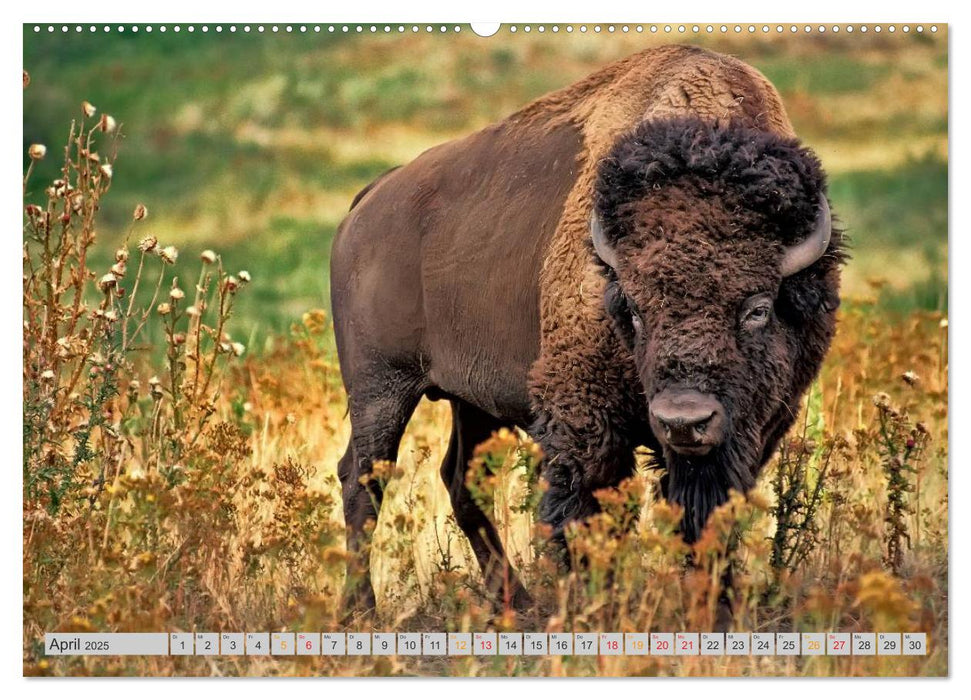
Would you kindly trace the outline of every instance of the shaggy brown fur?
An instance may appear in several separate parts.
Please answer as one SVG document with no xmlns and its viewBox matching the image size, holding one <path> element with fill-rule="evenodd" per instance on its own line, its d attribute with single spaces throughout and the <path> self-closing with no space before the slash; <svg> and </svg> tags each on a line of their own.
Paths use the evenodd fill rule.
<svg viewBox="0 0 971 700">
<path fill-rule="evenodd" d="M 333 244 L 331 283 L 338 351 L 350 406 L 353 438 L 340 465 L 350 549 L 362 552 L 367 520 L 376 518 L 382 493 L 370 473 L 373 460 L 394 459 L 404 426 L 421 395 L 452 401 L 454 434 L 442 470 L 460 524 L 496 593 L 508 580 L 516 604 L 529 601 L 504 559 L 500 539 L 464 488 L 464 475 L 474 443 L 501 425 L 525 425 L 546 451 L 545 476 L 550 484 L 540 515 L 560 533 L 565 524 L 597 510 L 593 490 L 614 485 L 633 471 L 633 447 L 648 444 L 667 469 L 666 494 L 686 507 L 684 533 L 692 539 L 728 487 L 747 488 L 790 423 L 799 398 L 818 368 L 832 335 L 838 293 L 839 234 L 834 234 L 829 253 L 806 270 L 783 281 L 779 271 L 784 248 L 811 230 L 824 180 L 816 158 L 798 146 L 777 93 L 761 74 L 735 59 L 694 48 L 668 47 L 638 53 L 537 101 L 507 119 L 464 139 L 436 147 L 362 191 Z M 676 385 L 707 392 L 722 402 L 730 429 L 724 444 L 704 459 L 675 455 L 651 433 L 647 405 L 657 391 Z M 620 260 L 616 270 L 605 267 L 592 251 L 589 226 L 594 203 Z M 756 331 L 738 313 L 756 292 L 771 295 L 775 309 Z M 357 559 L 362 584 L 353 591 L 359 603 L 374 604 L 364 559 Z"/>
<path fill-rule="evenodd" d="M 731 425 L 727 441 L 704 458 L 681 456 L 666 446 L 651 443 L 668 473 L 665 495 L 685 507 L 684 535 L 690 542 L 696 538 L 712 510 L 726 500 L 729 489 L 746 492 L 795 415 L 793 408 L 818 368 L 830 340 L 838 299 L 836 277 L 842 257 L 839 233 L 811 274 L 782 280 L 778 263 L 785 248 L 810 234 L 826 183 L 817 158 L 794 140 L 734 123 L 721 127 L 693 116 L 648 120 L 620 139 L 599 165 L 595 193 L 596 213 L 621 262 L 617 271 L 603 264 L 602 272 L 607 282 L 604 305 L 615 333 L 599 335 L 608 348 L 614 336 L 622 341 L 608 350 L 612 367 L 623 367 L 636 381 L 597 382 L 598 391 L 615 393 L 601 406 L 589 400 L 572 408 L 596 426 L 597 440 L 558 435 L 559 425 L 534 427 L 545 444 L 566 445 L 565 456 L 547 472 L 552 487 L 545 497 L 542 518 L 557 526 L 596 510 L 590 491 L 616 483 L 617 475 L 630 473 L 630 450 L 651 431 L 643 426 L 651 398 L 670 388 L 695 390 L 718 397 Z M 748 331 L 739 319 L 746 300 L 760 293 L 770 294 L 779 321 Z M 571 459 L 569 450 L 577 443 L 602 452 Z M 635 315 L 645 329 L 638 336 L 633 325 Z"/>
</svg>

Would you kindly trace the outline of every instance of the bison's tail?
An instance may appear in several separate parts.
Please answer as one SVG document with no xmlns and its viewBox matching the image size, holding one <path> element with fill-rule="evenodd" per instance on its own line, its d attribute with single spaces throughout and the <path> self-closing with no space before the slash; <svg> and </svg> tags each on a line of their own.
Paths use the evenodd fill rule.
<svg viewBox="0 0 971 700">
<path fill-rule="evenodd" d="M 361 201 L 366 194 L 371 191 L 374 187 L 391 173 L 400 168 L 402 166 L 394 166 L 380 175 L 367 185 L 359 192 L 354 197 L 349 208 L 349 211 L 353 210 L 357 204 Z"/>
</svg>

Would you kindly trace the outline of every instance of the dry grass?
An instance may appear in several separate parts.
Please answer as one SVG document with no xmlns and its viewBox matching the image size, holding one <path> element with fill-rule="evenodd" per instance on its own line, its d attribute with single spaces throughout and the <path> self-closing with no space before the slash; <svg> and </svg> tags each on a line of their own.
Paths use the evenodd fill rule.
<svg viewBox="0 0 971 700">
<path fill-rule="evenodd" d="M 346 566 L 336 466 L 349 430 L 327 314 L 314 310 L 252 358 L 232 338 L 232 307 L 248 276 L 222 270 L 218 256 L 204 255 L 191 282 L 173 280 L 167 261 L 178 253 L 148 237 L 137 248 L 133 239 L 146 214 L 139 208 L 112 270 L 92 269 L 88 255 L 97 245 L 97 212 L 113 178 L 113 126 L 97 115 L 77 120 L 65 153 L 61 182 L 24 201 L 24 672 L 33 675 L 946 675 L 948 538 L 947 326 L 940 314 L 878 315 L 867 302 L 847 306 L 828 362 L 801 410 L 801 420 L 748 499 L 738 496 L 717 513 L 686 564 L 689 549 L 673 530 L 679 513 L 656 497 L 657 474 L 645 468 L 618 490 L 601 494 L 605 511 L 577 533 L 570 547 L 589 567 L 560 578 L 539 551 L 530 505 L 535 449 L 522 434 L 503 432 L 481 447 L 470 474 L 477 496 L 492 508 L 505 544 L 539 603 L 533 615 L 495 614 L 487 602 L 467 543 L 451 518 L 448 496 L 437 474 L 449 434 L 447 406 L 423 401 L 409 427 L 396 465 L 388 465 L 388 489 L 373 543 L 378 614 L 347 626 L 354 631 L 490 630 L 643 631 L 707 630 L 715 625 L 721 574 L 730 561 L 734 569 L 732 629 L 758 631 L 927 631 L 931 649 L 928 657 L 520 658 L 44 658 L 41 639 L 45 630 L 159 631 L 343 630 L 338 602 Z M 135 285 L 158 290 L 155 295 L 135 295 Z"/>
<path fill-rule="evenodd" d="M 488 448 L 500 475 L 499 529 L 540 603 L 541 614 L 518 619 L 511 613 L 495 616 L 487 604 L 467 543 L 450 518 L 448 498 L 436 474 L 449 424 L 442 405 L 423 403 L 408 430 L 376 531 L 374 553 L 379 615 L 342 627 L 337 603 L 345 563 L 335 466 L 347 429 L 336 367 L 315 348 L 319 338 L 304 327 L 274 357 L 248 361 L 236 372 L 198 449 L 184 458 L 184 479 L 173 484 L 162 470 L 130 461 L 114 486 L 100 495 L 91 511 L 50 514 L 36 503 L 25 503 L 25 671 L 32 674 L 244 674 L 671 675 L 944 675 L 947 670 L 947 434 L 941 349 L 946 341 L 937 318 L 917 317 L 893 327 L 858 314 L 844 319 L 837 349 L 804 414 L 804 434 L 792 437 L 748 501 L 738 498 L 721 512 L 695 550 L 701 569 L 684 565 L 685 547 L 673 532 L 677 511 L 653 497 L 655 474 L 642 472 L 618 493 L 604 494 L 606 512 L 573 542 L 577 554 L 590 558 L 590 572 L 558 580 L 544 560 L 535 558 L 529 516 L 515 509 L 523 496 L 522 443 L 516 434 L 497 435 Z M 932 654 L 925 658 L 746 658 L 696 659 L 608 658 L 431 660 L 398 658 L 269 660 L 248 658 L 111 660 L 102 658 L 41 660 L 37 641 L 44 630 L 534 630 L 704 630 L 713 627 L 719 572 L 730 558 L 737 570 L 732 628 L 743 630 L 923 630 L 929 633 Z M 773 538 L 782 510 L 773 490 L 779 474 L 801 462 L 807 492 L 821 482 L 818 503 L 809 523 L 790 518 L 805 547 Z M 885 475 L 889 447 L 905 452 L 913 430 L 928 436 L 927 449 L 901 472 L 907 486 L 895 486 Z M 904 416 L 904 431 L 888 434 L 882 420 Z M 893 394 L 892 403 L 873 404 L 875 388 Z M 913 387 L 901 378 L 907 370 L 921 377 Z M 895 515 L 894 498 L 902 496 L 908 505 Z M 615 571 L 614 588 L 605 588 L 607 571 Z M 310 315 L 306 325 L 316 327 L 322 315 Z M 639 521 L 630 533 L 625 528 L 639 512 Z M 892 358 L 873 349 L 893 347 Z M 810 501 L 796 486 L 795 500 Z"/>
</svg>

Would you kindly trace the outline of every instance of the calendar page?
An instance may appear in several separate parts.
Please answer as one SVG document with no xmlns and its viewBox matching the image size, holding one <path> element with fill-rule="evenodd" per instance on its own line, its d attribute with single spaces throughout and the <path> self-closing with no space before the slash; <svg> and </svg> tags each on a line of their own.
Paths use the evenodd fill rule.
<svg viewBox="0 0 971 700">
<path fill-rule="evenodd" d="M 232 23 L 28 23 L 23 24 L 23 609 L 24 676 L 507 676 L 938 677 L 949 675 L 948 26 L 943 23 Z"/>
</svg>

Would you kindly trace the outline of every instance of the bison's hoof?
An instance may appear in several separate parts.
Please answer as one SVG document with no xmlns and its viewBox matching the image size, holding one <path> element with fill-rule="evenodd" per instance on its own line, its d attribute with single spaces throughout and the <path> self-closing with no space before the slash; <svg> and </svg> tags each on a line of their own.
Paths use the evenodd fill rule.
<svg viewBox="0 0 971 700">
<path fill-rule="evenodd" d="M 535 606 L 535 602 L 533 598 L 523 586 L 519 585 L 513 591 L 510 602 L 513 609 L 521 614 L 532 610 Z"/>
<path fill-rule="evenodd" d="M 345 620 L 355 618 L 374 611 L 376 607 L 376 600 L 374 590 L 369 580 L 355 586 L 347 588 L 344 593 L 342 600 L 342 608 Z"/>
<path fill-rule="evenodd" d="M 732 629 L 734 621 L 734 614 L 731 602 L 726 596 L 720 597 L 715 610 L 715 617 L 713 630 L 717 632 L 726 632 Z"/>
</svg>

